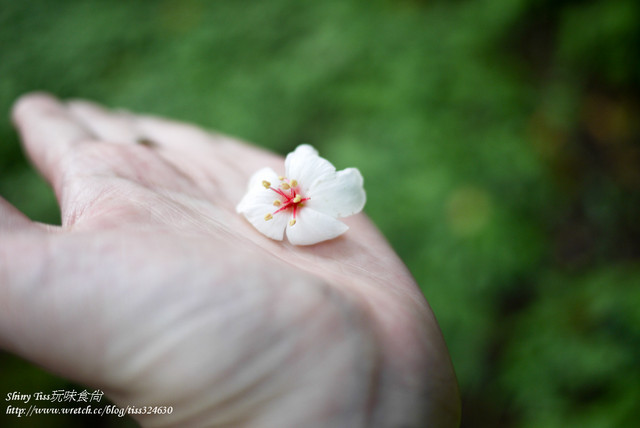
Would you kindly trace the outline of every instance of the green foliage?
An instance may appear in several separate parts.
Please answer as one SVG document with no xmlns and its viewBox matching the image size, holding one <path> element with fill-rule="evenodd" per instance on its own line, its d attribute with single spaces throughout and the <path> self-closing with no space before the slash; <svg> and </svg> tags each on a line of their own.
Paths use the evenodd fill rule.
<svg viewBox="0 0 640 428">
<path fill-rule="evenodd" d="M 366 209 L 414 273 L 437 316 L 451 350 L 463 394 L 463 425 L 470 427 L 631 427 L 640 418 L 635 405 L 640 399 L 639 344 L 640 169 L 639 30 L 637 2 L 630 0 L 555 1 L 549 0 L 412 1 L 402 0 L 300 2 L 291 0 L 117 2 L 69 0 L 0 1 L 0 114 L 8 118 L 12 102 L 23 92 L 46 89 L 62 97 L 89 98 L 116 107 L 174 117 L 244 138 L 284 154 L 301 142 L 311 143 L 340 167 L 359 166 L 370 198 Z M 52 193 L 27 165 L 8 119 L 0 122 L 0 193 L 37 221 L 56 222 L 59 218 Z M 35 376 L 44 389 L 59 381 L 33 369 L 9 370 L 25 363 L 14 361 L 0 367 L 1 394 Z"/>
<path fill-rule="evenodd" d="M 639 397 L 640 369 L 637 363 L 640 357 L 640 313 L 637 308 L 640 297 L 638 285 L 638 268 L 621 265 L 613 265 L 605 268 L 588 271 L 580 275 L 553 274 L 540 280 L 538 298 L 536 304 L 514 316 L 512 329 L 521 335 L 508 343 L 503 358 L 503 369 L 500 380 L 511 395 L 514 407 L 523 412 L 526 426 L 571 427 L 633 426 L 640 419 L 640 410 L 637 405 Z"/>
</svg>

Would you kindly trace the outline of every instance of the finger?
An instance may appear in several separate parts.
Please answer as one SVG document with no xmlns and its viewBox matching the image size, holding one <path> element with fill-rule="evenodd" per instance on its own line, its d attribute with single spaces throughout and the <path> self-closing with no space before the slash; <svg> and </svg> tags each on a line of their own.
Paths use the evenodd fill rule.
<svg viewBox="0 0 640 428">
<path fill-rule="evenodd" d="M 113 143 L 126 145 L 139 144 L 151 147 L 165 160 L 196 179 L 201 183 L 205 183 L 210 177 L 212 169 L 218 175 L 225 178 L 226 183 L 240 170 L 247 169 L 243 174 L 249 173 L 253 169 L 263 165 L 264 161 L 254 165 L 251 161 L 251 156 L 230 149 L 241 145 L 229 137 L 208 132 L 196 126 L 151 116 L 135 115 L 129 112 L 109 110 L 95 103 L 82 100 L 75 100 L 67 103 L 70 113 L 102 140 Z M 260 150 L 251 149 L 252 153 Z M 242 188 L 247 185 L 243 181 Z"/>
<path fill-rule="evenodd" d="M 135 123 L 131 114 L 121 111 L 110 111 L 95 103 L 83 100 L 74 100 L 67 103 L 67 106 L 72 116 L 75 118 L 94 134 L 95 136 L 104 141 L 117 144 L 133 144 L 139 141 L 139 135 L 135 128 Z"/>
<path fill-rule="evenodd" d="M 278 171 L 282 169 L 282 157 L 267 150 L 241 141 L 235 138 L 222 134 L 205 130 L 194 125 L 151 116 L 141 116 L 136 116 L 136 127 L 140 134 L 155 142 L 161 147 L 180 155 L 196 163 L 207 163 L 211 166 L 217 166 L 216 170 L 220 175 L 225 174 L 230 170 L 236 173 L 240 173 L 243 177 L 254 172 L 258 169 L 267 166 L 273 168 Z M 247 183 L 242 183 L 243 189 Z"/>
<path fill-rule="evenodd" d="M 58 100 L 48 94 L 36 93 L 26 95 L 19 99 L 14 106 L 12 114 L 13 120 L 23 140 L 23 144 L 32 162 L 40 172 L 54 188 L 57 193 L 60 189 L 59 183 L 60 175 L 58 165 L 61 157 L 75 146 L 92 140 L 94 136 L 70 114 L 67 108 Z"/>
<path fill-rule="evenodd" d="M 249 177 L 260 168 L 267 167 L 283 172 L 283 159 L 275 154 L 225 135 L 207 131 L 194 125 L 146 115 L 136 116 L 136 129 L 148 140 L 154 142 L 157 153 L 169 162 L 188 174 L 198 184 L 205 194 L 215 198 L 217 206 L 225 203 L 232 208 L 239 202 L 246 189 Z"/>
<path fill-rule="evenodd" d="M 148 115 L 138 115 L 136 118 L 136 126 L 140 134 L 157 143 L 161 146 L 183 152 L 209 152 L 214 150 L 216 144 L 222 140 L 221 136 L 206 131 L 194 125 Z"/>
</svg>

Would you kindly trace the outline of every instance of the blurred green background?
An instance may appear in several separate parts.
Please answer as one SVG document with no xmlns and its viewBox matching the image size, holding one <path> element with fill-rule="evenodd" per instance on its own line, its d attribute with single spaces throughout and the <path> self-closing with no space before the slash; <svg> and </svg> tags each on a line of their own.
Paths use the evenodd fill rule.
<svg viewBox="0 0 640 428">
<path fill-rule="evenodd" d="M 413 272 L 439 319 L 459 378 L 463 404 L 463 427 L 635 427 L 640 419 L 640 79 L 640 6 L 636 0 L 468 0 L 446 1 L 390 0 L 330 0 L 307 2 L 293 0 L 175 1 L 0 0 L 0 183 L 0 193 L 35 220 L 59 222 L 54 195 L 25 160 L 8 118 L 11 105 L 21 93 L 45 89 L 59 96 L 89 98 L 111 106 L 173 117 L 231 134 L 285 154 L 301 142 L 311 143 L 339 167 L 358 166 L 363 173 L 369 198 L 366 210 Z M 0 353 L 0 397 L 12 391 L 42 392 L 75 387 L 9 355 Z M 51 417 L 26 421 L 5 415 L 0 407 L 1 426 L 131 426 L 128 420 Z"/>
</svg>

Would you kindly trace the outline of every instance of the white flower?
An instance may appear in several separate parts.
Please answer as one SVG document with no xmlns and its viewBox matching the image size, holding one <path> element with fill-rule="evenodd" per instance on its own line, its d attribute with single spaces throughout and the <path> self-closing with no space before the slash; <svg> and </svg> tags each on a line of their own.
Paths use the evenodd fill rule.
<svg viewBox="0 0 640 428">
<path fill-rule="evenodd" d="M 236 208 L 256 229 L 271 239 L 282 240 L 285 232 L 290 243 L 296 245 L 309 245 L 335 238 L 345 232 L 349 228 L 336 218 L 354 215 L 363 209 L 366 199 L 362 177 L 357 168 L 349 168 L 339 171 L 327 160 L 318 156 L 318 152 L 309 145 L 299 145 L 294 152 L 288 154 L 285 160 L 285 176 L 279 176 L 270 168 L 259 169 L 250 179 L 248 191 Z"/>
</svg>

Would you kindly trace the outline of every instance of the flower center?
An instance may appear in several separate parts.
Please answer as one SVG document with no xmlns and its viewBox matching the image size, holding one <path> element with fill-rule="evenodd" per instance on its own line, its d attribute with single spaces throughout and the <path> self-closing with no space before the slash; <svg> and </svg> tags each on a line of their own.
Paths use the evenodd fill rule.
<svg viewBox="0 0 640 428">
<path fill-rule="evenodd" d="M 297 180 L 290 180 L 282 176 L 278 178 L 281 182 L 280 187 L 272 187 L 270 182 L 264 180 L 262 183 L 265 189 L 273 191 L 278 195 L 273 203 L 274 207 L 280 207 L 272 213 L 268 213 L 265 217 L 265 221 L 271 220 L 274 214 L 289 210 L 292 210 L 292 217 L 288 224 L 291 226 L 295 225 L 297 211 L 304 206 L 304 202 L 310 199 L 309 197 L 303 197 L 299 192 L 299 188 Z"/>
</svg>

